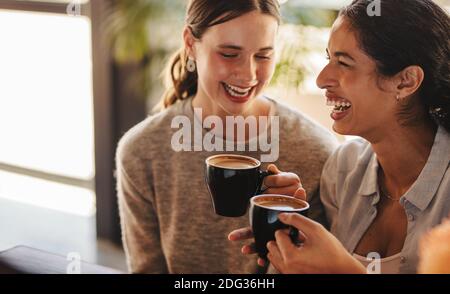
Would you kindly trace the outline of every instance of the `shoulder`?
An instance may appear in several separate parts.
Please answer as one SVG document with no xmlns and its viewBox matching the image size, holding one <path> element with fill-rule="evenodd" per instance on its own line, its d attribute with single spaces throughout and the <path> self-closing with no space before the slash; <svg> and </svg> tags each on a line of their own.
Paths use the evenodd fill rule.
<svg viewBox="0 0 450 294">
<path fill-rule="evenodd" d="M 116 160 L 124 162 L 141 159 L 148 156 L 156 150 L 160 149 L 164 142 L 164 138 L 171 135 L 171 126 L 173 118 L 183 114 L 183 108 L 187 102 L 185 101 L 181 101 L 155 114 L 149 116 L 144 120 L 133 127 L 125 133 L 119 141 L 116 153 Z M 166 141 L 170 143 L 170 138 Z"/>
<path fill-rule="evenodd" d="M 362 138 L 357 138 L 350 140 L 343 143 L 335 150 L 326 163 L 324 170 L 332 170 L 334 173 L 339 172 L 345 172 L 347 173 L 352 170 L 359 166 L 364 166 L 368 165 L 374 154 L 370 143 Z"/>
</svg>

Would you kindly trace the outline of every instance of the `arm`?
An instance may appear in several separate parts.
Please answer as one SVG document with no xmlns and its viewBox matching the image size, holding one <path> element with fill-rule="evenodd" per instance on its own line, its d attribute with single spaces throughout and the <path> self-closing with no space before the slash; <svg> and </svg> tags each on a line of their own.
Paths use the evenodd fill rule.
<svg viewBox="0 0 450 294">
<path fill-rule="evenodd" d="M 133 273 L 167 273 L 168 271 L 160 241 L 160 236 L 158 220 L 152 201 L 150 191 L 145 194 L 137 188 L 132 179 L 127 173 L 122 162 L 123 159 L 119 154 L 117 162 L 117 185 L 119 209 L 121 221 L 122 237 L 129 269 Z"/>
</svg>

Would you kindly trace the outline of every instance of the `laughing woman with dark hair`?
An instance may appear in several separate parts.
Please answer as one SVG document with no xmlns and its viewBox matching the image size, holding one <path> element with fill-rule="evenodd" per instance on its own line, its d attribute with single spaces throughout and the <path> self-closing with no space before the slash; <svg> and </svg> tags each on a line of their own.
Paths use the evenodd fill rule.
<svg viewBox="0 0 450 294">
<path fill-rule="evenodd" d="M 379 257 L 381 273 L 413 273 L 417 271 L 419 239 L 426 231 L 440 223 L 450 212 L 450 21 L 446 12 L 430 0 L 381 0 L 381 16 L 368 17 L 367 8 L 371 1 L 357 0 L 341 11 L 333 26 L 327 50 L 329 62 L 317 78 L 318 87 L 326 90 L 327 104 L 334 107 L 331 116 L 335 121 L 333 127 L 336 132 L 345 135 L 355 135 L 364 138 L 348 142 L 340 147 L 327 161 L 321 179 L 320 197 L 325 207 L 330 227 L 330 232 L 316 222 L 296 214 L 279 215 L 282 221 L 296 227 L 303 232 L 304 243 L 299 247 L 292 244 L 286 232 L 278 230 L 275 241 L 268 244 L 270 262 L 282 273 L 365 273 L 372 257 Z M 249 228 L 231 232 L 230 239 L 237 240 L 249 235 Z M 251 252 L 247 246 L 243 251 Z"/>
</svg>

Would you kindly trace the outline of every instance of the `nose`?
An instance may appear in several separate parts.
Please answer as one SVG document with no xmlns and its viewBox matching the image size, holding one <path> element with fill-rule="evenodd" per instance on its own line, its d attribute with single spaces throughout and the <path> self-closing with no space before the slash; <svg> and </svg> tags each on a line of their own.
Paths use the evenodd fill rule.
<svg viewBox="0 0 450 294">
<path fill-rule="evenodd" d="M 326 89 L 335 87 L 338 85 L 337 74 L 333 72 L 333 71 L 330 64 L 327 64 L 322 70 L 319 74 L 316 80 L 316 85 L 321 89 Z"/>
<path fill-rule="evenodd" d="M 246 58 L 237 66 L 235 75 L 239 82 L 245 85 L 248 85 L 254 83 L 257 79 L 257 65 L 253 58 L 249 57 L 250 58 Z"/>
</svg>

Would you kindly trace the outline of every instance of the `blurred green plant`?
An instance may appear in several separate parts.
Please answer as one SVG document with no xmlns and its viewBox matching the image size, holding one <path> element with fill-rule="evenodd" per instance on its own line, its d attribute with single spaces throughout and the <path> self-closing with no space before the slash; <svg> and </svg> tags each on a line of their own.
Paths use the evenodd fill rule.
<svg viewBox="0 0 450 294">
<path fill-rule="evenodd" d="M 181 16 L 184 7 L 181 5 L 179 0 L 167 0 L 163 1 L 153 0 L 118 0 L 113 2 L 107 14 L 105 25 L 105 29 L 108 41 L 110 42 L 115 60 L 120 63 L 127 62 L 138 62 L 146 57 L 150 52 L 150 31 L 151 27 L 150 22 L 160 19 L 167 14 L 176 12 Z"/>
<path fill-rule="evenodd" d="M 111 2 L 110 6 L 106 13 L 107 15 L 104 23 L 105 39 L 109 44 L 114 61 L 118 67 L 125 67 L 132 68 L 130 75 L 125 82 L 125 86 L 137 96 L 146 99 L 149 95 L 156 83 L 156 79 L 152 76 L 158 76 L 162 69 L 157 65 L 167 56 L 169 48 L 163 44 L 163 40 L 157 37 L 157 31 L 163 23 L 166 26 L 168 16 L 178 19 L 182 22 L 186 1 L 174 0 L 116 0 Z"/>
</svg>

